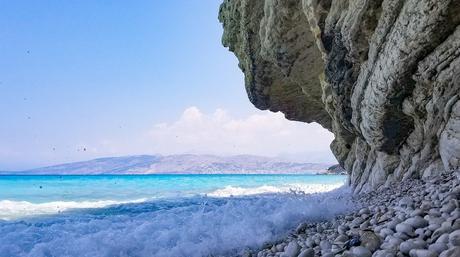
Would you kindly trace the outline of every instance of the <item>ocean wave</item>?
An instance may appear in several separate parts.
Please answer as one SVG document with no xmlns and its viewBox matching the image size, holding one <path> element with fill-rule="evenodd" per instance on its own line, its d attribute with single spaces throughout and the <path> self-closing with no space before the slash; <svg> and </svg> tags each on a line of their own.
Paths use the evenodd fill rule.
<svg viewBox="0 0 460 257">
<path fill-rule="evenodd" d="M 341 187 L 345 184 L 343 183 L 337 183 L 335 184 L 290 184 L 279 186 L 275 186 L 265 185 L 257 187 L 244 187 L 226 186 L 225 188 L 219 189 L 207 194 L 208 196 L 215 197 L 223 197 L 238 196 L 251 195 L 273 193 L 293 193 L 306 194 L 327 192 Z"/>
<path fill-rule="evenodd" d="M 101 208 L 109 206 L 114 205 L 129 203 L 137 203 L 142 202 L 148 200 L 145 198 L 141 199 L 137 199 L 129 201 L 102 200 L 92 201 L 57 201 L 41 203 L 33 203 L 26 201 L 22 201 L 0 200 L 0 220 L 9 220 L 21 218 L 29 216 L 45 215 L 49 215 L 64 212 L 69 210 L 80 209 Z"/>
<path fill-rule="evenodd" d="M 156 200 L 139 203 L 121 204 L 115 206 L 96 209 L 92 212 L 64 212 L 59 215 L 49 216 L 40 219 L 0 222 L 0 257 L 13 256 L 29 257 L 56 256 L 91 256 L 95 257 L 110 256 L 127 256 L 134 257 L 153 256 L 170 257 L 229 256 L 234 256 L 245 248 L 259 248 L 266 242 L 276 240 L 284 236 L 299 223 L 303 221 L 317 221 L 331 218 L 336 215 L 351 210 L 349 189 L 345 187 L 327 193 L 306 195 L 287 193 L 281 193 L 222 198 L 208 197 L 196 197 L 166 200 Z"/>
<path fill-rule="evenodd" d="M 12 220 L 20 218 L 35 216 L 57 214 L 71 210 L 82 209 L 89 209 L 102 208 L 115 205 L 144 202 L 148 200 L 148 198 L 139 198 L 141 199 L 127 200 L 104 200 L 82 201 L 56 201 L 41 203 L 35 203 L 24 201 L 0 200 L 0 220 Z M 239 196 L 246 196 L 263 194 L 286 193 L 306 194 L 327 192 L 341 187 L 345 183 L 337 183 L 335 184 L 289 184 L 278 186 L 265 185 L 254 187 L 249 187 L 227 186 L 202 195 L 217 198 Z"/>
</svg>

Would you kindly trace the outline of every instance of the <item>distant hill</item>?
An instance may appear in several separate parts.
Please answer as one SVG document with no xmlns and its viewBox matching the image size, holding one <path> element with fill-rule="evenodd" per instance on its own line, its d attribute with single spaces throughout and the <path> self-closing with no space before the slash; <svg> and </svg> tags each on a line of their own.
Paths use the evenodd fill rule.
<svg viewBox="0 0 460 257">
<path fill-rule="evenodd" d="M 63 164 L 22 171 L 0 172 L 3 174 L 48 174 L 71 175 L 81 174 L 85 175 L 108 174 L 260 174 L 312 174 L 325 173 L 332 164 L 318 163 L 309 163 L 291 162 L 273 158 L 248 155 L 243 155 L 229 156 L 225 157 L 212 155 L 203 155 L 184 154 L 180 155 L 170 155 L 166 156 L 158 155 L 145 155 L 102 158 L 86 161 Z"/>
</svg>

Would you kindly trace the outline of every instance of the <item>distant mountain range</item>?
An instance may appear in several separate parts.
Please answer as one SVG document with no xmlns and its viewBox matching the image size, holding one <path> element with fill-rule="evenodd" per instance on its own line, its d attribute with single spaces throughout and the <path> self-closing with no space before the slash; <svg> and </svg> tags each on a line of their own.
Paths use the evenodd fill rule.
<svg viewBox="0 0 460 257">
<path fill-rule="evenodd" d="M 328 168 L 334 164 L 318 163 L 309 163 L 291 162 L 275 158 L 247 155 L 226 156 L 182 154 L 183 155 L 170 155 L 166 156 L 158 155 L 144 155 L 117 157 L 101 158 L 85 161 L 57 165 L 22 171 L 18 171 L 0 172 L 3 174 L 37 174 L 41 175 L 46 174 L 73 175 L 81 174 L 85 175 L 108 174 L 306 174 L 329 173 Z"/>
</svg>

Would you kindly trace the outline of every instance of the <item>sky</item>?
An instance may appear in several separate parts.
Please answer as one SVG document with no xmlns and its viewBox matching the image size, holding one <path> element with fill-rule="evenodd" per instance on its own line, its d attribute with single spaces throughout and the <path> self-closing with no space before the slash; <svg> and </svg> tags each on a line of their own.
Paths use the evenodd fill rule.
<svg viewBox="0 0 460 257">
<path fill-rule="evenodd" d="M 0 170 L 17 170 L 100 157 L 142 154 L 164 154 L 201 153 L 225 155 L 236 154 L 250 154 L 288 157 L 313 162 L 335 162 L 328 146 L 334 136 L 318 125 L 287 121 L 282 114 L 258 110 L 248 101 L 244 88 L 243 73 L 239 70 L 236 57 L 221 45 L 222 26 L 217 19 L 220 0 L 171 0 L 165 1 L 143 0 L 127 1 L 121 0 L 16 0 L 12 1 L 0 0 Z"/>
</svg>

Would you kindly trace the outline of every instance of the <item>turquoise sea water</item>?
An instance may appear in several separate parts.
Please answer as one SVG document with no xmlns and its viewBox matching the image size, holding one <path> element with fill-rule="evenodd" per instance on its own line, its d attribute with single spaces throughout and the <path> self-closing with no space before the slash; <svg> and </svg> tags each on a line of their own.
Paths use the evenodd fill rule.
<svg viewBox="0 0 460 257">
<path fill-rule="evenodd" d="M 238 194 L 237 189 L 245 189 L 248 194 L 253 190 L 257 193 L 257 188 L 266 187 L 267 192 L 262 189 L 260 193 L 267 193 L 285 190 L 289 188 L 294 189 L 301 189 L 309 185 L 336 185 L 344 182 L 347 177 L 339 175 L 105 175 L 87 176 L 83 175 L 71 176 L 47 176 L 0 176 L 0 200 L 25 201 L 33 203 L 42 203 L 56 201 L 90 201 L 105 200 L 122 201 L 190 196 L 208 194 L 231 187 L 235 188 L 235 194 Z"/>
<path fill-rule="evenodd" d="M 350 193 L 347 187 L 342 187 L 347 177 L 331 175 L 135 175 L 123 176 L 0 176 L 0 257 L 28 256 L 39 257 L 51 256 L 134 257 L 154 256 L 166 257 L 234 256 L 249 248 L 257 248 L 266 243 L 283 237 L 300 222 L 329 219 L 335 215 L 354 209 L 349 200 Z"/>
</svg>

